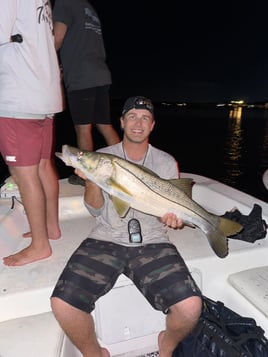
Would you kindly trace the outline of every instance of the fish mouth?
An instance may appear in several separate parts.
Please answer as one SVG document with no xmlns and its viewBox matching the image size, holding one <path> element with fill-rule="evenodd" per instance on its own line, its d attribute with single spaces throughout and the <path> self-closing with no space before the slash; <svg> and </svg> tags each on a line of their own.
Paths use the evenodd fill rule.
<svg viewBox="0 0 268 357">
<path fill-rule="evenodd" d="M 59 158 L 63 161 L 64 161 L 63 158 L 63 154 L 60 152 L 55 152 L 55 156 Z"/>
<path fill-rule="evenodd" d="M 64 155 L 63 153 L 57 152 L 55 153 L 56 157 L 60 158 L 67 166 L 72 166 L 72 162 L 73 163 L 69 156 Z"/>
<path fill-rule="evenodd" d="M 60 158 L 66 165 L 71 166 L 72 166 L 75 157 L 75 159 L 77 159 L 81 158 L 82 154 L 78 149 L 67 145 L 63 145 L 62 148 L 62 152 L 55 152 L 56 157 Z"/>
</svg>

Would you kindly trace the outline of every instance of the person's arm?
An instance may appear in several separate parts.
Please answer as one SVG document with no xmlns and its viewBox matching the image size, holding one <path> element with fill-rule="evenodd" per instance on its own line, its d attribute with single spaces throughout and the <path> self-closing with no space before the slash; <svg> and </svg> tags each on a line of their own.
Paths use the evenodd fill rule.
<svg viewBox="0 0 268 357">
<path fill-rule="evenodd" d="M 97 185 L 91 181 L 87 179 L 85 175 L 79 169 L 75 169 L 75 173 L 80 177 L 85 180 L 85 186 L 84 199 L 85 203 L 95 209 L 98 209 L 102 207 L 104 203 L 104 198 L 102 193 L 102 189 Z"/>
<path fill-rule="evenodd" d="M 101 188 L 94 183 L 88 180 L 85 180 L 85 184 L 84 201 L 90 206 L 95 209 L 98 209 L 102 207 L 104 203 L 104 200 Z"/>
<path fill-rule="evenodd" d="M 64 23 L 60 22 L 55 22 L 54 25 L 54 33 L 55 49 L 58 51 L 61 47 L 65 37 L 67 31 L 67 27 Z"/>
</svg>

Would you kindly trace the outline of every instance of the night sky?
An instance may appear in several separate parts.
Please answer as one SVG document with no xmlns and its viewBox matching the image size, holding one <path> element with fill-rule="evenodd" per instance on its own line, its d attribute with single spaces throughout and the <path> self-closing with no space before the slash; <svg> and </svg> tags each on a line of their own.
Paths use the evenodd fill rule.
<svg viewBox="0 0 268 357">
<path fill-rule="evenodd" d="M 228 1 L 167 1 L 157 4 L 151 1 L 116 1 L 92 0 L 102 22 L 103 33 L 107 55 L 107 60 L 112 73 L 113 81 L 111 92 L 113 97 L 126 97 L 130 95 L 143 94 L 151 97 L 155 100 L 171 100 L 201 102 L 219 102 L 234 99 L 242 99 L 248 102 L 263 101 L 268 100 L 268 45 L 267 14 L 265 1 L 245 2 L 240 0 Z"/>
</svg>

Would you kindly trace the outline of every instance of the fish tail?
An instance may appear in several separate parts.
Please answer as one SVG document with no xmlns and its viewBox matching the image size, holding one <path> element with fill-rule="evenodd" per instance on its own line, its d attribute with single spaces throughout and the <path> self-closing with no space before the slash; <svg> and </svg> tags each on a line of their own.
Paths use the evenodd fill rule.
<svg viewBox="0 0 268 357">
<path fill-rule="evenodd" d="M 226 237 L 236 234 L 241 231 L 243 227 L 238 223 L 228 219 L 221 217 L 219 217 L 219 222 L 218 229 L 208 232 L 207 237 L 210 244 L 210 245 L 214 251 L 220 258 L 225 258 L 228 254 L 228 238 Z"/>
<path fill-rule="evenodd" d="M 219 230 L 213 230 L 207 233 L 207 238 L 211 247 L 218 257 L 223 258 L 227 256 L 228 254 L 228 240 L 226 236 L 222 234 Z"/>
<path fill-rule="evenodd" d="M 223 217 L 220 217 L 219 225 L 219 229 L 223 234 L 225 236 L 231 236 L 236 234 L 240 232 L 243 228 L 243 226 L 237 222 L 231 220 Z"/>
</svg>

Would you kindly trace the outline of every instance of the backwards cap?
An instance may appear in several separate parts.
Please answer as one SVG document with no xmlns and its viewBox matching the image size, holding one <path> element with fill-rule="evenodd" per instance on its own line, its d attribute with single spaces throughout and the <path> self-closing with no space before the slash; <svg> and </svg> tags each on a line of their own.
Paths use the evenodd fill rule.
<svg viewBox="0 0 268 357">
<path fill-rule="evenodd" d="M 141 96 L 134 96 L 136 97 L 131 97 L 127 99 L 123 107 L 122 114 L 122 115 L 126 114 L 129 110 L 134 109 L 145 109 L 149 111 L 150 113 L 154 115 L 154 108 L 151 100 L 145 97 Z"/>
</svg>

